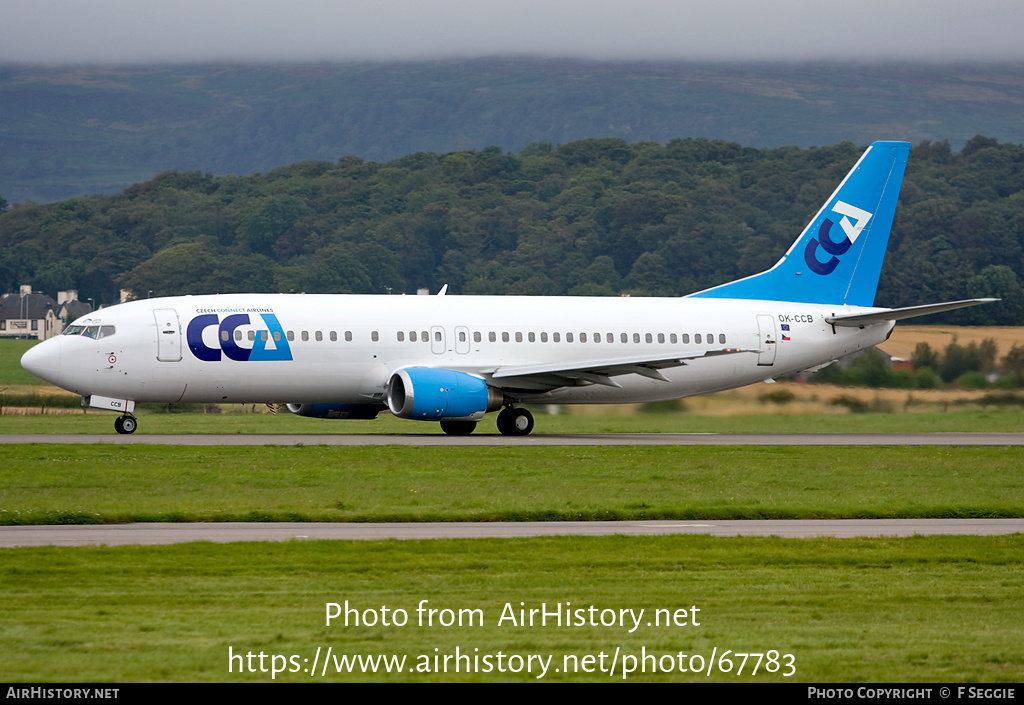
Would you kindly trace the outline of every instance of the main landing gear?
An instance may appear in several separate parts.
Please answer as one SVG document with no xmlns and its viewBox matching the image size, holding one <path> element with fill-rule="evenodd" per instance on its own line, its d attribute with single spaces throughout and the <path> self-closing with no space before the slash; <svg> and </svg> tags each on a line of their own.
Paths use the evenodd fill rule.
<svg viewBox="0 0 1024 705">
<path fill-rule="evenodd" d="M 534 427 L 534 420 L 532 414 L 526 409 L 509 406 L 502 410 L 497 416 L 497 427 L 501 434 L 513 436 L 524 436 L 530 434 Z M 477 421 L 457 419 L 442 419 L 440 423 L 442 431 L 448 435 L 458 435 L 462 436 L 471 434 L 476 429 Z M 118 431 L 124 433 L 130 433 L 131 431 Z"/>
<path fill-rule="evenodd" d="M 125 414 L 115 419 L 114 426 L 117 433 L 122 434 L 133 434 L 137 428 L 137 419 L 133 416 Z"/>
<path fill-rule="evenodd" d="M 532 415 L 527 409 L 510 406 L 504 409 L 498 414 L 497 421 L 497 426 L 500 433 L 504 435 L 523 436 L 530 434 L 534 427 L 534 420 Z"/>
</svg>

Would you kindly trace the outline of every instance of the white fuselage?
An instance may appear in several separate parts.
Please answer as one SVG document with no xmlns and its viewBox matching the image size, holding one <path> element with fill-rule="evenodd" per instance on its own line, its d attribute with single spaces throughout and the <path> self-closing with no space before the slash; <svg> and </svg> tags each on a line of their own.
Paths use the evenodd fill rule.
<svg viewBox="0 0 1024 705">
<path fill-rule="evenodd" d="M 25 364 L 38 376 L 75 393 L 150 402 L 231 402 L 352 403 L 382 402 L 392 373 L 410 367 L 448 368 L 476 375 L 499 387 L 508 384 L 490 375 L 503 368 L 544 364 L 571 367 L 577 363 L 699 353 L 703 350 L 740 349 L 744 352 L 695 359 L 659 370 L 663 380 L 640 374 L 618 374 L 615 386 L 585 382 L 544 390 L 517 389 L 513 395 L 516 402 L 587 403 L 631 403 L 679 398 L 732 388 L 817 366 L 884 341 L 894 325 L 890 320 L 861 328 L 835 327 L 825 322 L 826 316 L 880 309 L 770 301 L 694 298 L 618 298 L 239 294 L 179 297 L 142 300 L 103 309 L 77 322 L 105 331 L 103 335 L 64 335 L 42 342 L 25 357 Z"/>
</svg>

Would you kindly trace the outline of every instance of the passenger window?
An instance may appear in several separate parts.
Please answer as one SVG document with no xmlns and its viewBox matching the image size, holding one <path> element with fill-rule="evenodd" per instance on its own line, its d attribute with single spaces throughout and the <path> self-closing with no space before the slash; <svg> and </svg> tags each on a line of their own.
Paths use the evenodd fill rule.
<svg viewBox="0 0 1024 705">
<path fill-rule="evenodd" d="M 379 332 L 377 331 L 372 331 L 371 334 L 371 341 L 374 342 L 378 342 L 379 340 Z"/>
<path fill-rule="evenodd" d="M 682 343 L 687 344 L 689 344 L 690 340 L 689 334 L 682 334 Z"/>
<path fill-rule="evenodd" d="M 523 342 L 523 336 L 521 332 L 516 332 L 515 335 L 515 340 L 518 344 Z"/>
<path fill-rule="evenodd" d="M 262 342 L 267 342 L 269 337 L 268 333 L 270 333 L 268 331 L 264 330 L 265 331 L 260 331 L 260 338 Z"/>
<path fill-rule="evenodd" d="M 679 341 L 677 341 L 677 336 L 674 332 L 673 334 L 670 334 L 670 343 L 675 344 Z"/>
<path fill-rule="evenodd" d="M 418 342 L 418 336 L 416 331 L 410 331 L 409 336 L 410 341 L 413 342 Z"/>
<path fill-rule="evenodd" d="M 548 342 L 548 333 L 546 332 L 541 332 L 540 336 L 540 340 L 543 344 Z"/>
<path fill-rule="evenodd" d="M 719 334 L 719 343 L 721 344 L 725 344 L 726 342 L 726 338 L 725 334 Z"/>
<path fill-rule="evenodd" d="M 280 331 L 274 331 L 273 336 L 275 342 L 280 342 L 281 338 L 281 336 Z"/>
<path fill-rule="evenodd" d="M 660 344 L 664 344 L 665 342 L 665 336 L 663 333 L 659 333 L 657 337 L 658 339 L 658 343 Z"/>
<path fill-rule="evenodd" d="M 587 334 L 585 333 L 580 333 L 580 342 L 583 343 L 587 342 Z"/>
<path fill-rule="evenodd" d="M 307 342 L 309 340 L 309 336 L 308 331 L 302 331 L 301 334 L 301 339 L 303 342 Z"/>
<path fill-rule="evenodd" d="M 435 340 L 435 341 L 440 342 L 442 341 L 442 335 L 440 331 L 436 331 L 434 336 Z"/>
<path fill-rule="evenodd" d="M 227 342 L 229 338 L 228 331 L 222 329 L 220 332 L 220 337 L 222 342 Z M 238 333 L 238 331 L 235 332 Z"/>
<path fill-rule="evenodd" d="M 322 342 L 323 338 L 323 332 L 319 330 L 315 332 L 315 338 L 317 342 Z"/>
<path fill-rule="evenodd" d="M 489 332 L 488 336 L 489 342 L 493 343 L 496 342 L 496 333 L 492 331 L 493 332 Z"/>
<path fill-rule="evenodd" d="M 532 343 L 536 341 L 536 337 L 534 332 L 529 332 L 528 335 L 528 341 Z"/>
<path fill-rule="evenodd" d="M 463 331 L 459 331 L 458 338 L 460 342 L 465 342 L 467 341 L 467 337 L 465 332 Z"/>
<path fill-rule="evenodd" d="M 620 339 L 622 344 L 623 343 L 628 343 L 629 338 L 627 333 L 621 333 Z"/>
<path fill-rule="evenodd" d="M 480 332 L 479 331 L 475 331 L 473 335 L 474 342 L 479 343 L 482 341 L 482 337 Z"/>
<path fill-rule="evenodd" d="M 633 343 L 636 344 L 640 343 L 640 334 L 638 333 L 634 333 L 633 336 Z"/>
<path fill-rule="evenodd" d="M 247 336 L 249 341 L 254 341 L 255 339 L 255 333 L 253 330 L 249 330 Z"/>
<path fill-rule="evenodd" d="M 290 330 L 288 331 L 287 332 L 287 336 L 286 336 L 288 341 L 294 341 L 294 332 Z"/>
<path fill-rule="evenodd" d="M 646 333 L 645 336 L 645 342 L 647 343 L 651 343 L 653 342 L 653 338 L 651 333 Z"/>
<path fill-rule="evenodd" d="M 614 341 L 614 334 L 610 333 L 606 333 L 606 342 L 609 343 L 613 343 Z"/>
<path fill-rule="evenodd" d="M 507 332 L 502 332 L 502 342 L 509 342 L 510 338 L 509 333 Z"/>
<path fill-rule="evenodd" d="M 345 334 L 345 339 L 347 342 L 351 342 L 353 338 L 352 336 L 352 332 L 350 331 L 346 331 Z"/>
<path fill-rule="evenodd" d="M 397 338 L 398 342 L 404 342 L 405 338 L 405 335 L 403 331 L 398 331 L 397 334 Z"/>
<path fill-rule="evenodd" d="M 702 341 L 701 334 L 695 334 L 694 339 L 695 343 L 700 345 Z"/>
<path fill-rule="evenodd" d="M 330 339 L 333 343 L 337 341 L 337 332 L 335 331 L 331 331 L 330 334 Z"/>
<path fill-rule="evenodd" d="M 569 343 L 575 342 L 574 341 L 573 333 L 569 332 L 566 335 L 566 342 Z"/>
<path fill-rule="evenodd" d="M 555 343 L 559 343 L 560 341 L 560 333 L 556 332 L 555 331 L 552 335 L 553 342 Z"/>
</svg>

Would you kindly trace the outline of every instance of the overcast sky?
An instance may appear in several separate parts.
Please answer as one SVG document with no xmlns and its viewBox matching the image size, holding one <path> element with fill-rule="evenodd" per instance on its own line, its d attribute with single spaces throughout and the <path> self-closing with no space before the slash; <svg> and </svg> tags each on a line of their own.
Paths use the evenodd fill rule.
<svg viewBox="0 0 1024 705">
<path fill-rule="evenodd" d="M 415 59 L 515 54 L 606 59 L 790 60 L 1024 60 L 1024 0 L 245 0 L 6 0 L 0 22 L 0 62 L 64 64 L 144 62 L 366 60 Z"/>
</svg>

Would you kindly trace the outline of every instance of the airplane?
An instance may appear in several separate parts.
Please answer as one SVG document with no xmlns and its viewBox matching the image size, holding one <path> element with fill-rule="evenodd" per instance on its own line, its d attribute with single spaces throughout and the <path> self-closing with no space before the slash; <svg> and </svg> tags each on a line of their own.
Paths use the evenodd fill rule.
<svg viewBox="0 0 1024 705">
<path fill-rule="evenodd" d="M 264 294 L 197 295 L 138 300 L 98 310 L 71 323 L 61 335 L 41 342 L 23 355 L 22 366 L 36 377 L 83 396 L 83 406 L 121 411 L 114 424 L 118 434 L 136 431 L 135 403 L 254 403 L 286 401 L 289 412 L 311 418 L 366 419 L 386 410 L 403 419 L 438 421 L 446 434 L 467 435 L 487 413 L 497 411 L 497 428 L 504 435 L 528 435 L 535 421 L 523 404 L 630 403 L 668 400 L 726 390 L 822 366 L 886 340 L 899 320 L 996 300 L 974 299 L 894 309 L 874 307 L 874 298 L 909 152 L 909 142 L 879 141 L 869 147 L 782 258 L 767 271 L 680 298 L 471 296 L 447 295 L 447 286 L 433 296 Z"/>
</svg>

